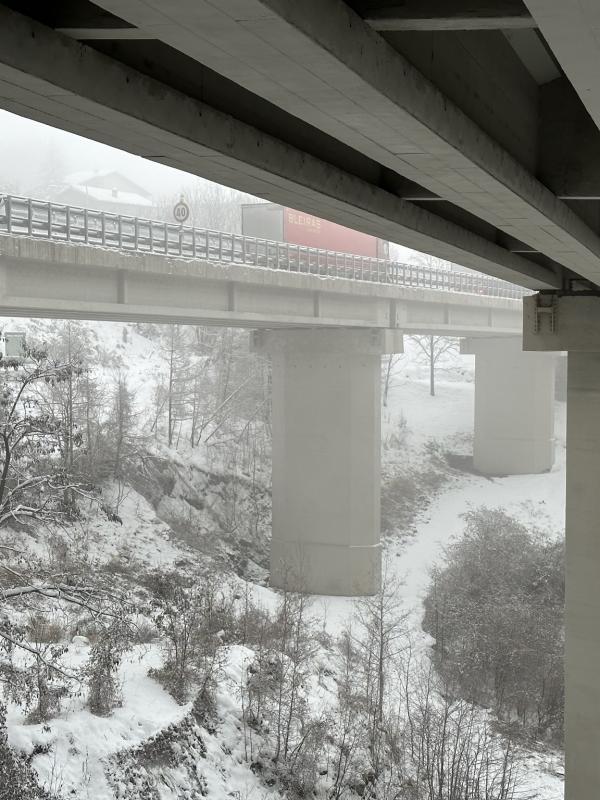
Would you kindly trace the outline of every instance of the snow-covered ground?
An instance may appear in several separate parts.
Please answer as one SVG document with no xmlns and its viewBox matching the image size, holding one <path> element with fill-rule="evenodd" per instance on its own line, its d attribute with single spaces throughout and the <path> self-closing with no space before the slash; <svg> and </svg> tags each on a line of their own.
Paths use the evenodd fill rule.
<svg viewBox="0 0 600 800">
<path fill-rule="evenodd" d="M 83 800 L 113 800 L 122 796 L 136 797 L 136 783 L 141 795 L 142 782 L 160 786 L 160 800 L 192 799 L 201 796 L 194 791 L 196 780 L 208 797 L 217 799 L 230 797 L 266 799 L 272 794 L 251 770 L 245 758 L 239 695 L 239 689 L 243 674 L 254 654 L 242 646 L 230 647 L 227 664 L 218 691 L 219 729 L 205 728 L 191 717 L 192 704 L 178 705 L 166 691 L 146 673 L 149 669 L 160 665 L 162 658 L 158 645 L 136 646 L 125 658 L 121 668 L 123 704 L 108 717 L 94 716 L 85 706 L 85 695 L 74 696 L 64 706 L 60 715 L 45 724 L 26 724 L 22 714 L 12 705 L 8 719 L 11 745 L 29 755 L 34 754 L 32 762 L 47 789 L 60 793 L 61 797 Z M 137 772 L 127 764 L 127 751 L 138 748 L 170 727 L 173 732 L 171 747 L 175 753 L 180 752 L 182 763 L 172 766 L 164 762 Z M 87 657 L 87 647 L 72 645 L 65 663 L 74 666 Z M 189 759 L 182 749 L 186 743 L 193 752 L 194 764 L 185 764 Z"/>
<path fill-rule="evenodd" d="M 439 561 L 449 543 L 461 534 L 464 527 L 462 516 L 469 509 L 478 507 L 503 508 L 508 514 L 547 531 L 549 536 L 563 536 L 565 503 L 565 403 L 556 403 L 555 463 L 551 472 L 542 474 L 487 478 L 468 473 L 458 477 L 443 490 L 417 522 L 416 535 L 408 541 L 396 542 L 392 539 L 385 542 L 384 557 L 388 576 L 408 616 L 409 632 L 416 647 L 426 654 L 431 639 L 422 629 L 423 603 L 428 587 L 431 570 Z M 384 430 L 393 428 L 401 416 L 405 417 L 408 430 L 407 449 L 430 438 L 452 442 L 471 436 L 473 428 L 473 384 L 469 382 L 439 382 L 437 396 L 429 397 L 427 381 L 409 376 L 390 393 L 388 410 L 384 412 Z M 529 773 L 526 790 L 537 793 L 538 800 L 562 800 L 564 793 L 562 758 L 556 754 L 540 755 L 533 753 L 526 759 Z M 341 629 L 353 613 L 354 601 L 348 598 L 324 598 L 319 601 L 328 629 L 333 633 Z"/>
<path fill-rule="evenodd" d="M 33 751 L 48 750 L 34 757 L 33 763 L 48 788 L 67 797 L 92 798 L 99 800 L 113 800 L 114 796 L 107 781 L 104 768 L 106 756 L 121 749 L 134 746 L 161 730 L 165 725 L 182 718 L 189 709 L 176 703 L 147 673 L 149 669 L 161 665 L 161 655 L 156 647 L 138 646 L 125 657 L 121 670 L 123 704 L 108 717 L 94 716 L 85 706 L 85 693 L 76 694 L 64 704 L 60 714 L 49 722 L 40 724 L 27 724 L 21 711 L 12 704 L 8 716 L 9 740 L 13 746 L 30 755 Z M 71 645 L 64 663 L 72 668 L 83 663 L 89 654 L 86 645 Z"/>
<path fill-rule="evenodd" d="M 85 707 L 84 694 L 70 698 L 58 717 L 43 725 L 26 724 L 23 713 L 14 706 L 9 710 L 9 731 L 11 744 L 28 753 L 36 752 L 32 762 L 46 786 L 60 790 L 65 798 L 111 800 L 120 796 L 106 773 L 112 769 L 115 753 L 138 746 L 167 727 L 181 722 L 190 712 L 190 706 L 179 706 L 146 672 L 161 661 L 157 645 L 138 646 L 127 655 L 122 665 L 123 705 L 107 718 L 94 717 Z M 506 512 L 547 531 L 549 536 L 561 535 L 564 525 L 565 444 L 565 404 L 557 404 L 555 467 L 547 474 L 488 479 L 469 473 L 456 473 L 417 520 L 414 535 L 401 540 L 388 537 L 383 548 L 388 575 L 408 616 L 411 638 L 424 659 L 431 641 L 420 625 L 431 568 L 440 560 L 447 545 L 462 532 L 464 511 L 481 506 L 502 507 Z M 470 357 L 454 357 L 438 376 L 436 397 L 430 397 L 426 367 L 419 365 L 410 353 L 399 363 L 382 420 L 384 443 L 402 430 L 401 442 L 384 451 L 384 460 L 418 460 L 426 442 L 433 439 L 465 452 L 473 430 L 473 363 Z M 209 797 L 268 798 L 268 791 L 243 760 L 238 692 L 244 663 L 252 656 L 242 648 L 233 648 L 229 655 L 226 680 L 219 692 L 219 731 L 197 730 L 206 752 L 198 766 Z M 131 489 L 120 506 L 123 525 L 108 525 L 98 521 L 87 531 L 90 559 L 127 558 L 127 552 L 147 566 L 172 566 L 186 551 L 185 545 L 170 535 L 169 526 L 158 519 L 151 505 Z M 158 367 L 153 344 L 130 328 L 124 340 L 122 324 L 95 326 L 97 347 L 124 354 L 122 362 L 135 387 L 148 395 L 137 395 L 150 404 L 148 371 Z M 528 790 L 542 800 L 562 800 L 561 757 L 532 753 L 528 760 Z M 316 598 L 312 607 L 332 634 L 341 631 L 355 612 L 355 602 L 349 598 Z M 160 798 L 189 797 L 185 776 L 172 771 L 163 781 Z M 264 606 L 274 607 L 278 596 L 268 588 L 256 586 L 253 592 Z M 86 652 L 71 645 L 66 663 L 74 665 L 85 658 Z"/>
</svg>

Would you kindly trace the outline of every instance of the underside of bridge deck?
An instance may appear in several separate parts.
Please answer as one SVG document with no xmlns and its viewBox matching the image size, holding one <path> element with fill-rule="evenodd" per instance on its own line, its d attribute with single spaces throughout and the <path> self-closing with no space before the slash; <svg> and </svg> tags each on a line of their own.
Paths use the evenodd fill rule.
<svg viewBox="0 0 600 800">
<path fill-rule="evenodd" d="M 595 87 L 586 82 L 586 66 L 595 57 L 593 25 L 585 30 L 587 4 L 512 0 L 406 0 L 399 4 L 386 0 L 244 0 L 172 0 L 168 5 L 154 0 L 63 0 L 50 4 L 37 0 L 4 0 L 0 4 L 0 103 L 2 107 L 286 204 L 534 288 L 560 287 L 574 275 L 600 283 L 600 139 Z M 569 45 L 582 33 L 582 51 Z"/>
</svg>

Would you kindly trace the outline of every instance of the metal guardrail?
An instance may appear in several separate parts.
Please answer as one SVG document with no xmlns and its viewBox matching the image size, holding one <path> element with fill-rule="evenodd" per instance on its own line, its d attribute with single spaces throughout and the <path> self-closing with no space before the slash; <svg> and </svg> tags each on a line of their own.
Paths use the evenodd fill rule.
<svg viewBox="0 0 600 800">
<path fill-rule="evenodd" d="M 186 258 L 199 258 L 226 264 L 233 263 L 270 269 L 455 292 L 519 299 L 527 292 L 523 288 L 479 273 L 461 272 L 405 264 L 398 262 L 331 251 L 171 223 L 64 205 L 12 195 L 2 195 L 0 199 L 0 233 L 88 245 Z"/>
</svg>

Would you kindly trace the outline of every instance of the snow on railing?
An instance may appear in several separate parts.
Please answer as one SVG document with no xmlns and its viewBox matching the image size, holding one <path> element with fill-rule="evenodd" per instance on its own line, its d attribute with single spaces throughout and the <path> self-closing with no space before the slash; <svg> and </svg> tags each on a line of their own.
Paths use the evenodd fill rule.
<svg viewBox="0 0 600 800">
<path fill-rule="evenodd" d="M 521 298 L 526 292 L 523 288 L 479 273 L 462 272 L 405 264 L 399 262 L 344 253 L 212 230 L 59 204 L 12 195 L 1 195 L 0 200 L 0 233 L 112 248 L 187 258 L 198 258 L 226 264 L 234 263 L 255 267 L 374 282 L 506 298 Z"/>
</svg>

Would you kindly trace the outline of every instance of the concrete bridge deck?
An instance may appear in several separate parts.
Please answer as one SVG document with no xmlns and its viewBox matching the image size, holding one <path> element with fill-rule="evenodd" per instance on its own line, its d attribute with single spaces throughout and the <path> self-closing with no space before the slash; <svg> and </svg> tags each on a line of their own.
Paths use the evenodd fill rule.
<svg viewBox="0 0 600 800">
<path fill-rule="evenodd" d="M 463 336 L 519 334 L 521 327 L 521 288 L 487 276 L 406 265 L 395 262 L 317 250 L 223 233 L 69 207 L 8 196 L 0 207 L 0 314 L 15 316 L 40 316 L 221 325 L 251 328 L 330 327 L 388 328 L 415 333 L 431 333 Z"/>
</svg>

